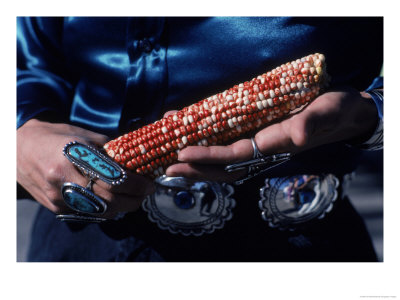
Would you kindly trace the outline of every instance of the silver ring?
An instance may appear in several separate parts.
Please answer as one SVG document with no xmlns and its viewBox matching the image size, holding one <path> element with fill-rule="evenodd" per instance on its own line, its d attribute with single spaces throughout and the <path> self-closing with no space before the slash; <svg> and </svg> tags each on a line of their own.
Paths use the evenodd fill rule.
<svg viewBox="0 0 400 300">
<path fill-rule="evenodd" d="M 289 153 L 285 153 L 275 154 L 267 156 L 261 153 L 257 146 L 254 138 L 251 138 L 251 141 L 253 149 L 253 156 L 250 160 L 242 162 L 231 164 L 226 166 L 224 171 L 231 172 L 242 170 L 246 170 L 247 172 L 246 176 L 236 181 L 235 184 L 239 185 L 243 183 L 247 180 L 252 178 L 262 173 L 283 163 L 288 161 L 293 156 Z"/>
<path fill-rule="evenodd" d="M 105 221 L 106 219 L 99 217 L 107 211 L 107 205 L 105 201 L 93 193 L 93 185 L 97 179 L 99 179 L 111 185 L 118 185 L 124 182 L 127 176 L 126 171 L 119 165 L 111 159 L 100 150 L 90 146 L 75 141 L 69 143 L 64 146 L 63 151 L 64 156 L 75 166 L 81 171 L 83 175 L 89 179 L 89 183 L 85 187 L 69 182 L 63 184 L 61 192 L 66 205 L 73 210 L 76 214 L 62 215 L 58 215 L 57 219 L 64 221 L 93 222 Z"/>
<path fill-rule="evenodd" d="M 89 181 L 86 187 L 87 190 L 92 192 L 93 185 L 95 182 L 94 178 L 91 177 L 90 176 Z"/>
<path fill-rule="evenodd" d="M 105 201 L 93 193 L 92 188 L 93 180 L 90 180 L 86 188 L 74 183 L 69 182 L 65 182 L 62 187 L 61 191 L 65 204 L 70 208 L 76 212 L 81 214 L 96 215 L 101 215 L 105 213 L 107 209 L 107 205 Z"/>
<path fill-rule="evenodd" d="M 253 149 L 253 159 L 261 158 L 265 157 L 260 151 L 257 146 L 257 145 L 255 141 L 255 137 L 254 139 L 252 136 L 251 141 Z"/>
<path fill-rule="evenodd" d="M 124 182 L 127 176 L 126 171 L 119 165 L 99 150 L 93 147 L 74 141 L 76 142 L 71 142 L 65 145 L 63 149 L 63 153 L 66 158 L 82 172 L 84 176 L 87 176 L 92 179 L 99 179 L 111 185 L 118 185 Z"/>
</svg>

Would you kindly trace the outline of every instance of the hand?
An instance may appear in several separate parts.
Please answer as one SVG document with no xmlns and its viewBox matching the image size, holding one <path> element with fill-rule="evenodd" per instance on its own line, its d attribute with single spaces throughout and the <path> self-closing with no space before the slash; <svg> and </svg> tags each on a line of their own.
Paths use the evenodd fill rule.
<svg viewBox="0 0 400 300">
<path fill-rule="evenodd" d="M 300 112 L 278 123 L 273 124 L 259 131 L 255 136 L 256 143 L 260 151 L 266 155 L 289 152 L 293 154 L 321 145 L 341 141 L 361 139 L 372 133 L 378 121 L 377 111 L 375 105 L 368 94 L 359 92 L 353 89 L 348 88 L 341 90 L 331 91 L 321 95 Z M 170 166 L 165 173 L 169 176 L 182 176 L 197 179 L 231 182 L 236 180 L 243 176 L 245 172 L 228 173 L 223 170 L 225 165 L 248 160 L 252 158 L 253 150 L 250 139 L 242 139 L 228 146 L 212 146 L 208 147 L 196 146 L 190 146 L 179 152 L 178 159 L 181 163 Z"/>
<path fill-rule="evenodd" d="M 89 180 L 65 158 L 62 152 L 63 147 L 69 142 L 76 141 L 101 148 L 109 139 L 109 137 L 67 124 L 53 124 L 32 119 L 17 130 L 17 181 L 40 203 L 55 213 L 64 213 L 69 211 L 62 198 L 61 189 L 64 182 L 72 182 L 85 187 Z M 112 218 L 119 212 L 134 211 L 138 209 L 145 196 L 154 192 L 154 186 L 152 181 L 142 176 L 135 175 L 127 170 L 127 180 L 119 186 L 112 186 L 98 179 L 93 186 L 93 192 L 107 202 L 108 211 L 102 216 L 106 218 Z"/>
</svg>

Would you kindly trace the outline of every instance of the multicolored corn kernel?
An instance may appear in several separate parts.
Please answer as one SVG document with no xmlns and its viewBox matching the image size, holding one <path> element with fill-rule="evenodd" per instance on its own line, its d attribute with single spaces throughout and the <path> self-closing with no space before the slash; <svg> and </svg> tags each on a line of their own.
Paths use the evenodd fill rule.
<svg viewBox="0 0 400 300">
<path fill-rule="evenodd" d="M 324 55 L 316 53 L 282 65 L 249 81 L 235 85 L 231 88 L 222 92 L 202 100 L 160 120 L 117 138 L 105 144 L 104 148 L 109 156 L 123 166 L 139 174 L 154 177 L 164 174 L 167 167 L 177 161 L 177 153 L 182 149 L 191 145 L 199 145 L 203 146 L 227 144 L 245 133 L 267 125 L 272 122 L 280 119 L 315 99 L 328 81 Z"/>
</svg>

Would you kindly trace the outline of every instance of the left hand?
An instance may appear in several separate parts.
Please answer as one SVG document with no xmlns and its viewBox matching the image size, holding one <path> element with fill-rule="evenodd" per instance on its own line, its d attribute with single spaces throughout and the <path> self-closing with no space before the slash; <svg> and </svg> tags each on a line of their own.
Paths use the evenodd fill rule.
<svg viewBox="0 0 400 300">
<path fill-rule="evenodd" d="M 98 147 L 102 147 L 110 138 L 104 135 L 69 124 L 57 123 L 51 123 L 35 119 L 31 119 L 17 130 L 17 182 L 41 204 L 56 214 L 62 214 L 71 212 L 64 202 L 61 192 L 62 185 L 66 182 L 72 182 L 85 187 L 89 180 L 63 155 L 61 151 L 66 144 L 73 141 L 77 141 L 81 143 Z M 154 192 L 155 186 L 151 180 L 128 171 L 125 183 L 114 186 L 97 179 L 93 186 L 93 192 L 107 203 L 108 211 L 101 217 L 112 218 L 119 212 L 137 211 L 146 196 Z"/>
<path fill-rule="evenodd" d="M 369 95 L 351 88 L 326 92 L 318 97 L 303 110 L 278 123 L 273 124 L 257 132 L 255 136 L 256 143 L 260 151 L 266 155 L 289 152 L 293 154 L 322 145 L 340 141 L 361 140 L 373 132 L 378 120 L 378 116 L 376 106 Z M 225 146 L 190 146 L 179 152 L 178 159 L 181 163 L 175 164 L 169 167 L 166 172 L 166 176 L 181 176 L 201 180 L 208 180 L 228 182 L 232 182 L 245 175 L 244 171 L 229 173 L 223 170 L 226 165 L 251 159 L 253 154 L 253 150 L 250 139 L 242 139 L 232 144 Z"/>
</svg>

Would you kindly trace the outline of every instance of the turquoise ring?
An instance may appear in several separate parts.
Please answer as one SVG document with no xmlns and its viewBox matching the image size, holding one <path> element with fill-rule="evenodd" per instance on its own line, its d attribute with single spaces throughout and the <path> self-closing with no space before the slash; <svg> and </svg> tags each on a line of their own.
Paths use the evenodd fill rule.
<svg viewBox="0 0 400 300">
<path fill-rule="evenodd" d="M 104 200 L 94 194 L 91 190 L 92 189 L 84 188 L 81 186 L 74 183 L 67 182 L 63 184 L 62 190 L 62 194 L 64 201 L 68 207 L 77 212 L 83 214 L 100 215 L 105 213 L 107 209 L 107 206 Z M 91 185 L 91 182 L 88 183 Z"/>
<path fill-rule="evenodd" d="M 90 146 L 75 141 L 65 145 L 63 151 L 64 155 L 68 160 L 91 178 L 99 179 L 112 185 L 120 185 L 126 178 L 126 171 L 109 157 L 104 154 L 94 147 Z"/>
<path fill-rule="evenodd" d="M 111 185 L 118 185 L 124 182 L 126 178 L 126 171 L 114 161 L 99 150 L 93 147 L 75 141 L 67 144 L 63 149 L 63 153 L 66 158 L 82 172 L 85 176 L 89 178 L 89 182 L 87 186 L 83 187 L 77 184 L 70 182 L 65 182 L 62 187 L 61 192 L 63 198 L 66 205 L 75 212 L 75 214 L 63 215 L 58 215 L 57 219 L 64 221 L 95 222 L 99 222 L 107 220 L 101 217 L 107 210 L 107 205 L 105 201 L 93 193 L 92 186 L 95 180 L 99 179 Z"/>
<path fill-rule="evenodd" d="M 74 183 L 67 182 L 63 184 L 61 191 L 64 201 L 68 207 L 74 211 L 74 214 L 60 214 L 55 217 L 61 221 L 73 222 L 90 223 L 99 223 L 107 220 L 100 216 L 105 213 L 107 209 L 107 205 L 105 201 L 99 197 L 94 194 L 91 189 L 94 180 L 90 180 L 86 188 L 83 187 Z"/>
</svg>

